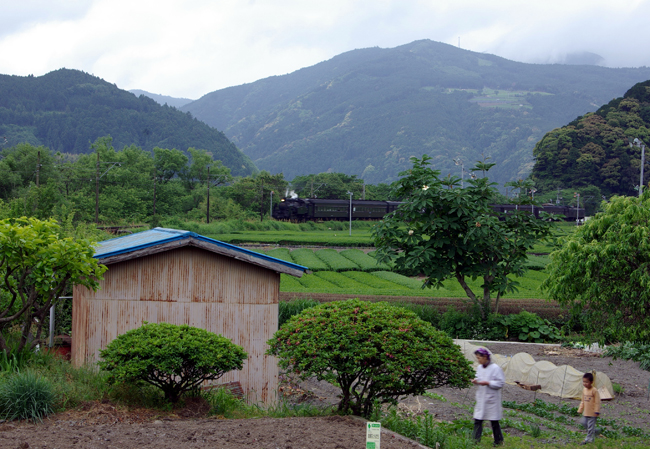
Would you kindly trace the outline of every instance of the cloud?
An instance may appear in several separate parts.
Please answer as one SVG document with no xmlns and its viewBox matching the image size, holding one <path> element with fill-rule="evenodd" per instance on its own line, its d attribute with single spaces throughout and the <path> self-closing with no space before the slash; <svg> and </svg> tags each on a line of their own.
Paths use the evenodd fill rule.
<svg viewBox="0 0 650 449">
<path fill-rule="evenodd" d="M 602 56 L 608 66 L 650 66 L 650 54 L 644 45 L 650 34 L 643 22 L 650 14 L 650 0 L 638 0 L 615 4 L 609 0 L 553 0 L 525 2 L 518 0 L 373 0 L 259 0 L 246 2 L 234 0 L 208 1 L 140 0 L 41 0 L 9 3 L 3 9 L 4 27 L 0 33 L 0 73 L 23 75 L 40 75 L 62 67 L 79 69 L 97 75 L 125 89 L 140 88 L 151 92 L 181 97 L 196 98 L 214 90 L 296 70 L 356 48 L 397 46 L 419 39 L 428 39 L 457 45 L 459 36 L 461 48 L 492 53 L 506 58 L 527 62 L 557 62 L 572 53 L 591 52 Z"/>
</svg>

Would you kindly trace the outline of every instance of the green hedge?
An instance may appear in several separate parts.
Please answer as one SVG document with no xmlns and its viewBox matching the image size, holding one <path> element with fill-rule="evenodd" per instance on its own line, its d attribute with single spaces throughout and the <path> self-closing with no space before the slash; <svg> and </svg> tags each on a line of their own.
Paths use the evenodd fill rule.
<svg viewBox="0 0 650 449">
<path fill-rule="evenodd" d="M 292 263 L 294 262 L 290 254 L 290 253 L 289 249 L 285 248 L 275 248 L 277 249 L 273 249 L 266 252 L 266 255 Z"/>
<path fill-rule="evenodd" d="M 367 286 L 377 289 L 404 289 L 405 287 L 401 285 L 395 283 L 378 277 L 370 273 L 355 271 L 350 271 L 341 274 Z"/>
<path fill-rule="evenodd" d="M 366 254 L 362 250 L 354 249 L 347 249 L 349 250 L 344 250 L 339 253 L 342 256 L 350 260 L 359 266 L 361 270 L 366 272 L 379 271 L 387 271 L 391 269 L 388 264 L 382 263 L 378 263 L 376 259 Z"/>
<path fill-rule="evenodd" d="M 300 284 L 307 289 L 311 291 L 329 293 L 327 292 L 335 293 L 340 293 L 340 288 L 336 285 L 320 277 L 316 274 L 304 274 L 299 280 Z"/>
<path fill-rule="evenodd" d="M 313 271 L 325 271 L 330 269 L 328 265 L 315 255 L 313 249 L 297 249 L 292 251 L 291 256 L 294 262 L 300 265 L 306 266 Z"/>
<path fill-rule="evenodd" d="M 328 271 L 324 271 L 315 274 L 317 276 L 333 284 L 340 288 L 348 290 L 352 290 L 362 292 L 369 290 L 368 286 L 364 284 L 358 282 L 340 273 Z M 369 292 L 364 294 L 373 294 L 372 292 L 368 291 Z"/>
<path fill-rule="evenodd" d="M 421 290 L 423 282 L 416 279 L 414 279 L 395 273 L 387 271 L 379 271 L 372 273 L 372 275 L 384 280 L 389 281 L 407 288 Z"/>
<path fill-rule="evenodd" d="M 289 292 L 299 292 L 306 291 L 306 288 L 300 283 L 299 279 L 293 276 L 285 274 L 281 274 L 281 290 Z"/>
<path fill-rule="evenodd" d="M 351 260 L 339 254 L 337 250 L 331 249 L 323 249 L 316 252 L 315 255 L 322 261 L 330 267 L 331 271 L 351 271 L 360 269 L 359 265 L 358 265 Z"/>
</svg>

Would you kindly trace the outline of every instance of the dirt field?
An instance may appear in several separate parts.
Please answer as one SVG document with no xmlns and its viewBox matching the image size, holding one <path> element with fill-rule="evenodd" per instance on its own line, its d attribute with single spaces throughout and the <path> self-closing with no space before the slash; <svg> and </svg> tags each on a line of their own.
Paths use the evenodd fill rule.
<svg viewBox="0 0 650 449">
<path fill-rule="evenodd" d="M 351 417 L 226 420 L 205 417 L 206 404 L 188 402 L 188 406 L 169 415 L 149 410 L 128 410 L 116 408 L 111 403 L 90 403 L 80 409 L 52 416 L 40 424 L 17 422 L 0 424 L 0 449 L 55 448 L 150 448 L 163 449 L 183 447 L 194 448 L 256 448 L 311 449 L 315 447 L 337 449 L 363 447 L 365 442 L 364 422 Z M 501 343 L 487 345 L 493 352 L 508 355 L 527 351 L 537 360 L 549 360 L 557 365 L 568 364 L 581 371 L 601 370 L 623 387 L 624 393 L 604 405 L 602 417 L 617 420 L 620 424 L 643 428 L 646 432 L 650 431 L 650 403 L 647 399 L 647 390 L 650 379 L 650 372 L 641 370 L 636 363 L 597 357 L 581 351 L 542 346 Z M 461 390 L 442 388 L 431 391 L 444 397 L 446 402 L 423 396 L 405 399 L 400 406 L 417 414 L 428 409 L 438 420 L 447 421 L 462 417 L 470 419 L 475 389 Z M 299 390 L 291 389 L 291 399 L 298 401 L 306 399 L 321 404 L 335 404 L 339 390 L 327 383 L 307 381 L 298 385 Z M 533 400 L 534 393 L 507 384 L 502 397 L 506 401 L 529 402 Z M 382 435 L 382 449 L 421 447 L 387 432 Z M 558 398 L 538 393 L 536 397 L 548 402 L 560 403 Z M 517 435 L 517 430 L 505 429 L 506 433 Z M 565 400 L 576 406 L 578 401 Z"/>
<path fill-rule="evenodd" d="M 507 343 L 485 344 L 494 353 L 511 356 L 519 352 L 529 352 L 536 361 L 547 360 L 558 366 L 569 365 L 580 371 L 586 372 L 594 370 L 603 372 L 609 376 L 612 382 L 620 384 L 624 392 L 610 401 L 604 402 L 601 417 L 616 420 L 619 424 L 638 427 L 650 433 L 650 400 L 647 399 L 650 380 L 650 372 L 641 370 L 636 362 L 618 360 L 614 361 L 610 357 L 605 358 L 580 350 L 572 350 L 553 346 Z M 400 405 L 416 414 L 427 410 L 441 421 L 449 421 L 459 418 L 472 418 L 471 406 L 473 406 L 476 386 L 463 390 L 448 388 L 441 388 L 429 391 L 445 397 L 446 403 L 423 396 L 406 398 Z M 502 396 L 503 401 L 532 402 L 535 397 L 546 402 L 559 403 L 563 401 L 573 406 L 578 406 L 580 401 L 568 399 L 561 400 L 549 395 L 525 390 L 517 386 L 505 385 Z M 337 389 L 327 383 L 310 380 L 300 384 L 303 389 L 310 391 L 323 402 L 336 403 Z M 507 429 L 510 433 L 519 434 L 514 429 Z M 582 430 L 577 427 L 572 430 Z"/>
</svg>

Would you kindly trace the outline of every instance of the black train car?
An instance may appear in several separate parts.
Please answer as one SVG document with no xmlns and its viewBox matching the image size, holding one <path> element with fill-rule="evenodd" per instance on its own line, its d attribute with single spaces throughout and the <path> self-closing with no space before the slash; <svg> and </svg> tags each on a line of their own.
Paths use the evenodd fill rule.
<svg viewBox="0 0 650 449">
<path fill-rule="evenodd" d="M 350 217 L 350 200 L 326 199 L 317 199 L 283 198 L 280 203 L 275 206 L 272 215 L 274 219 L 296 221 L 323 220 L 348 220 Z M 387 213 L 396 209 L 400 203 L 396 202 L 378 201 L 352 200 L 352 219 L 381 220 Z"/>
<path fill-rule="evenodd" d="M 576 221 L 576 219 L 585 219 L 585 210 L 586 209 L 566 206 L 549 205 L 549 204 L 540 206 L 505 204 L 496 204 L 491 206 L 495 212 L 502 214 L 513 213 L 517 210 L 523 211 L 529 213 L 533 213 L 539 219 L 539 212 L 545 212 L 552 215 L 561 215 L 565 217 L 561 218 L 566 221 Z"/>
<path fill-rule="evenodd" d="M 275 205 L 272 215 L 274 219 L 300 222 L 314 220 L 320 221 L 331 220 L 348 220 L 350 216 L 350 200 L 320 199 L 283 198 L 279 204 Z M 565 221 L 573 221 L 584 218 L 584 209 L 574 207 L 549 205 L 539 206 L 506 204 L 496 204 L 491 206 L 496 213 L 501 214 L 514 213 L 515 209 L 533 213 L 539 218 L 539 212 L 543 211 L 553 215 L 563 215 Z M 389 213 L 397 209 L 401 203 L 396 201 L 378 201 L 352 200 L 352 219 L 379 220 Z"/>
</svg>

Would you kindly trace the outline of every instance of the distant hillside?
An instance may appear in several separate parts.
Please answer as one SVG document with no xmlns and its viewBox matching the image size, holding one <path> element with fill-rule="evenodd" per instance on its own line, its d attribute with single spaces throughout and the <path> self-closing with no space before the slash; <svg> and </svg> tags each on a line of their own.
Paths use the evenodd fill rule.
<svg viewBox="0 0 650 449">
<path fill-rule="evenodd" d="M 639 183 L 641 156 L 641 149 L 636 146 L 630 147 L 630 142 L 637 138 L 650 145 L 650 80 L 637 84 L 627 91 L 623 97 L 614 99 L 593 113 L 586 114 L 563 127 L 550 132 L 535 146 L 534 155 L 537 159 L 531 175 L 537 185 L 547 190 L 558 188 L 575 188 L 590 185 L 598 186 L 603 194 L 634 195 L 638 193 L 635 188 Z M 650 178 L 650 153 L 646 150 L 644 169 L 644 183 L 647 187 Z"/>
<path fill-rule="evenodd" d="M 371 48 L 347 52 L 322 63 L 287 74 L 213 92 L 181 108 L 207 123 L 220 129 L 262 169 L 284 173 L 288 179 L 301 174 L 330 171 L 359 175 L 371 183 L 395 180 L 398 172 L 409 167 L 409 156 L 429 153 L 442 173 L 461 174 L 452 159 L 460 155 L 467 166 L 486 155 L 498 164 L 490 173 L 499 183 L 526 176 L 533 166 L 532 149 L 545 133 L 619 96 L 634 83 L 650 78 L 650 68 L 614 69 L 592 66 L 524 64 L 431 41 L 418 41 L 391 49 Z"/>
<path fill-rule="evenodd" d="M 166 104 L 175 108 L 179 108 L 195 100 L 190 99 L 186 98 L 178 98 L 164 95 L 154 94 L 143 90 L 137 89 L 132 89 L 128 91 L 137 96 L 144 95 L 152 99 L 158 103 L 162 105 Z"/>
<path fill-rule="evenodd" d="M 118 149 L 134 144 L 146 150 L 150 150 L 157 146 L 163 148 L 175 148 L 186 151 L 190 147 L 210 151 L 237 175 L 247 175 L 256 170 L 254 164 L 221 132 L 192 117 L 168 106 L 162 106 L 146 96 L 137 97 L 101 79 L 77 70 L 61 69 L 39 77 L 25 77 L 0 75 L 0 139 L 0 146 L 9 147 L 24 142 L 36 145 L 45 145 L 55 152 L 86 153 L 90 152 L 90 144 L 100 136 L 112 135 L 114 147 Z"/>
</svg>

